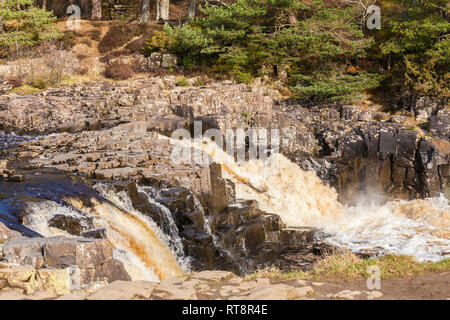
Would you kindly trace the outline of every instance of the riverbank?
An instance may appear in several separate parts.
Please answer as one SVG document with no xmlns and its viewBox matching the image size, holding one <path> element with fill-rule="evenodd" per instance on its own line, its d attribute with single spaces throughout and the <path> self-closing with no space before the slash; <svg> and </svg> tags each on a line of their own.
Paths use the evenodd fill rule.
<svg viewBox="0 0 450 320">
<path fill-rule="evenodd" d="M 19 291 L 0 291 L 0 300 L 155 300 L 166 299 L 189 300 L 326 300 L 413 300 L 449 300 L 450 296 L 448 289 L 450 285 L 450 272 L 431 273 L 406 279 L 388 280 L 382 280 L 380 289 L 368 290 L 366 280 L 338 281 L 332 281 L 322 282 L 298 279 L 283 279 L 259 277 L 251 279 L 246 279 L 234 276 L 230 273 L 221 271 L 205 271 L 163 281 L 159 284 L 151 282 L 139 281 L 118 281 L 97 289 L 74 292 L 63 295 L 58 295 L 46 292 L 38 292 L 32 295 L 25 295 Z"/>
</svg>

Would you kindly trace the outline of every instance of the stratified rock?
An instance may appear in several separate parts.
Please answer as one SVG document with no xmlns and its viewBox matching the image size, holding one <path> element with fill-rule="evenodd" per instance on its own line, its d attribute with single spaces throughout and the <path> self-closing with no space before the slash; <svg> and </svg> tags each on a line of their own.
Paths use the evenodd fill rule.
<svg viewBox="0 0 450 320">
<path fill-rule="evenodd" d="M 90 269 L 95 268 L 112 259 L 112 248 L 107 240 L 89 240 L 81 238 L 76 239 L 62 238 L 58 238 L 56 239 L 47 241 L 43 248 L 45 263 L 46 266 L 53 267 L 62 268 L 70 266 L 77 266 L 83 269 Z"/>
<path fill-rule="evenodd" d="M 51 238 L 41 238 L 13 240 L 6 243 L 2 248 L 3 258 L 6 262 L 23 264 L 39 270 L 42 268 L 59 269 L 66 269 L 73 284 L 83 285 L 95 281 L 100 281 L 131 280 L 123 265 L 120 261 L 113 259 L 112 248 L 110 244 L 107 240 L 76 238 L 53 237 Z M 54 276 L 59 279 L 59 274 L 49 273 L 49 276 Z"/>
</svg>

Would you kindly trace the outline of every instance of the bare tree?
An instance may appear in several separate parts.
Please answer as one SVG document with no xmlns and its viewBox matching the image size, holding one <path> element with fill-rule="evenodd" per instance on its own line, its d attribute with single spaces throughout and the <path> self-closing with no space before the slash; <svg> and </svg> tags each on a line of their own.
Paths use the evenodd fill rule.
<svg viewBox="0 0 450 320">
<path fill-rule="evenodd" d="M 142 24 L 148 22 L 148 21 L 150 17 L 150 0 L 142 0 L 141 5 L 140 11 L 140 15 L 138 19 L 138 23 Z"/>
<path fill-rule="evenodd" d="M 193 20 L 195 18 L 196 10 L 197 5 L 196 0 L 189 0 L 189 4 L 188 6 L 186 19 L 188 22 Z"/>
<path fill-rule="evenodd" d="M 92 12 L 91 19 L 94 20 L 100 20 L 102 17 L 102 5 L 101 0 L 92 0 Z"/>
</svg>

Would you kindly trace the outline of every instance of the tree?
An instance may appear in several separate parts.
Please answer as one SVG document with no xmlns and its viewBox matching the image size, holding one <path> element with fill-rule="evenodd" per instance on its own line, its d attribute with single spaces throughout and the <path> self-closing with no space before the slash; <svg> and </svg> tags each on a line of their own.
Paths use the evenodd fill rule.
<svg viewBox="0 0 450 320">
<path fill-rule="evenodd" d="M 0 18 L 3 22 L 3 31 L 0 35 L 0 47 L 7 48 L 13 47 L 17 49 L 23 46 L 32 46 L 46 40 L 59 38 L 63 35 L 50 25 L 56 20 L 52 13 L 32 5 L 34 0 L 4 0 L 0 2 Z"/>
<path fill-rule="evenodd" d="M 142 0 L 141 2 L 140 15 L 138 19 L 138 23 L 142 24 L 148 22 L 150 17 L 150 0 Z"/>
<path fill-rule="evenodd" d="M 193 20 L 194 20 L 196 12 L 196 6 L 197 8 L 196 0 L 189 0 L 189 3 L 187 11 L 186 20 L 189 22 Z"/>
<path fill-rule="evenodd" d="M 386 15 L 386 26 L 377 36 L 379 52 L 384 58 L 390 71 L 389 86 L 393 93 L 398 94 L 402 101 L 403 106 L 414 110 L 418 96 L 431 96 L 446 101 L 450 98 L 450 90 L 448 85 L 450 77 L 450 26 L 448 0 L 410 0 L 404 1 L 390 0 L 383 9 Z"/>
<path fill-rule="evenodd" d="M 242 82 L 248 82 L 254 77 L 261 75 L 261 66 L 274 70 L 273 75 L 286 83 L 297 97 L 310 100 L 347 101 L 360 98 L 365 91 L 379 86 L 379 76 L 375 73 L 360 71 L 360 66 L 366 57 L 367 51 L 373 43 L 373 38 L 365 36 L 360 24 L 360 11 L 353 6 L 331 8 L 316 1 L 310 7 L 298 0 L 237 0 L 233 3 L 219 6 L 207 4 L 201 9 L 204 15 L 190 24 L 172 27 L 167 26 L 165 30 L 170 40 L 166 41 L 171 51 L 180 57 L 179 61 L 188 68 L 200 65 L 211 66 L 211 71 L 232 76 Z M 287 70 L 287 78 L 282 71 Z"/>
<path fill-rule="evenodd" d="M 92 12 L 91 19 L 96 20 L 100 20 L 102 17 L 102 7 L 101 0 L 92 0 Z"/>
<path fill-rule="evenodd" d="M 157 0 L 157 8 L 156 21 L 168 21 L 169 19 L 169 14 L 170 0 Z"/>
</svg>

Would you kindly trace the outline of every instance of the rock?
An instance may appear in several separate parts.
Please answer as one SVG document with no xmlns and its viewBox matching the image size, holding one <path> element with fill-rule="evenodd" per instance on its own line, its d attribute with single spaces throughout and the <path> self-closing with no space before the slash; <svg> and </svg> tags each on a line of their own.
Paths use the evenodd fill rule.
<svg viewBox="0 0 450 320">
<path fill-rule="evenodd" d="M 85 300 L 89 294 L 90 293 L 82 292 L 77 292 L 75 293 L 69 293 L 61 296 L 56 299 L 57 300 Z"/>
<path fill-rule="evenodd" d="M 293 300 L 303 298 L 305 297 L 314 290 L 309 286 L 300 288 L 293 287 L 285 284 L 278 284 L 274 285 L 258 287 L 250 292 L 247 296 L 241 298 L 244 300 Z"/>
<path fill-rule="evenodd" d="M 21 236 L 19 232 L 13 231 L 8 228 L 0 221 L 0 244 L 4 243 L 12 239 L 21 238 Z M 0 253 L 0 257 L 1 259 L 1 255 Z"/>
<path fill-rule="evenodd" d="M 352 300 L 357 299 L 355 298 L 359 296 L 363 293 L 361 291 L 343 290 L 339 292 L 334 294 L 329 294 L 326 296 L 330 298 L 337 299 Z"/>
<path fill-rule="evenodd" d="M 163 54 L 162 56 L 161 63 L 161 67 L 166 68 L 172 68 L 176 67 L 177 63 L 177 59 L 175 55 L 169 54 Z"/>
<path fill-rule="evenodd" d="M 97 228 L 95 229 L 94 229 L 82 232 L 80 235 L 85 238 L 98 239 L 105 239 L 107 238 L 106 234 L 106 230 L 103 228 Z"/>
<path fill-rule="evenodd" d="M 84 269 L 95 268 L 112 259 L 112 249 L 110 244 L 105 240 L 87 240 L 82 238 L 74 239 L 63 238 L 63 239 L 60 238 L 55 241 L 51 240 L 46 242 L 44 248 L 45 265 L 51 267 L 66 267 L 75 265 Z"/>
<path fill-rule="evenodd" d="M 110 260 L 105 262 L 100 265 L 100 266 L 96 268 L 96 272 L 94 275 L 94 279 L 104 279 L 109 282 L 120 280 L 131 281 L 131 277 L 127 272 L 122 262 L 115 259 Z"/>
<path fill-rule="evenodd" d="M 91 282 L 104 280 L 109 282 L 117 280 L 131 280 L 123 265 L 120 261 L 113 259 L 112 248 L 109 242 L 105 240 L 78 238 L 53 237 L 51 238 L 43 238 L 12 240 L 6 243 L 2 249 L 5 261 L 24 264 L 39 269 L 43 267 L 53 269 L 66 269 L 68 273 L 71 282 L 80 285 L 84 285 Z M 56 272 L 50 273 L 46 270 L 41 277 L 51 277 L 56 280 L 61 279 L 66 276 Z M 62 285 L 54 285 L 59 289 Z"/>
<path fill-rule="evenodd" d="M 71 288 L 70 276 L 68 270 L 64 269 L 58 269 L 44 268 L 36 270 L 37 281 L 39 284 L 39 288 L 47 292 L 48 292 L 60 295 L 61 294 L 66 294 L 70 292 Z"/>
<path fill-rule="evenodd" d="M 6 265 L 8 264 L 0 265 L 0 280 L 5 280 L 4 286 L 9 288 L 22 289 L 27 294 L 31 294 L 35 291 L 38 286 L 36 282 L 36 272 L 34 268 L 30 266 L 22 266 L 14 264 Z"/>
<path fill-rule="evenodd" d="M 215 282 L 229 280 L 234 276 L 231 272 L 223 271 L 203 271 L 197 273 L 192 276 L 192 279 L 194 279 L 206 281 L 211 281 Z"/>
<path fill-rule="evenodd" d="M 61 215 L 56 215 L 49 220 L 48 225 L 66 231 L 70 234 L 75 235 L 81 235 L 85 229 L 91 229 L 94 227 L 92 222 L 92 218 L 78 217 L 67 216 L 59 214 Z"/>
<path fill-rule="evenodd" d="M 135 300 L 150 299 L 151 296 L 156 283 L 143 281 L 115 281 L 90 294 L 87 298 L 87 300 Z"/>
<path fill-rule="evenodd" d="M 377 299 L 382 297 L 384 295 L 379 291 L 370 291 L 366 292 L 367 294 L 367 298 L 368 300 L 372 300 Z"/>
<path fill-rule="evenodd" d="M 435 135 L 441 138 L 449 140 L 450 138 L 450 109 L 443 109 L 438 111 L 436 115 L 431 117 L 430 120 L 429 127 L 429 131 Z"/>
</svg>

